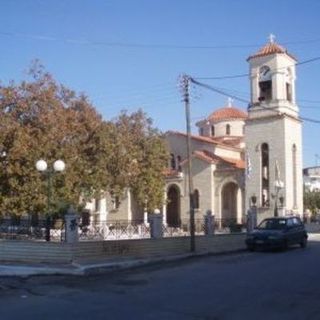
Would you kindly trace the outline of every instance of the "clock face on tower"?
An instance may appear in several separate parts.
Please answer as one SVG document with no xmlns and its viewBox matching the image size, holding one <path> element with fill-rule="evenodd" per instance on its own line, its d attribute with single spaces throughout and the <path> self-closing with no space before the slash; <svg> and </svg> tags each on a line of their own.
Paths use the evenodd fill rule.
<svg viewBox="0 0 320 320">
<path fill-rule="evenodd" d="M 259 80 L 262 81 L 267 81 L 271 80 L 271 71 L 269 67 L 267 66 L 262 66 L 259 71 Z"/>
</svg>

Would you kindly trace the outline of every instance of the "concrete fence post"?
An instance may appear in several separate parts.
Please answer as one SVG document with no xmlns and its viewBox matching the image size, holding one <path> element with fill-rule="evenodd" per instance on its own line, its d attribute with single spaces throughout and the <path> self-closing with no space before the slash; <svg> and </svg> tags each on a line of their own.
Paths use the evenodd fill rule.
<svg viewBox="0 0 320 320">
<path fill-rule="evenodd" d="M 156 209 L 153 214 L 149 214 L 148 219 L 149 217 L 151 239 L 152 238 L 162 238 L 163 236 L 163 216 L 160 212 L 160 210 Z"/>
<path fill-rule="evenodd" d="M 74 243 L 79 241 L 78 228 L 79 230 L 79 217 L 78 215 L 73 208 L 74 207 L 71 207 L 65 216 L 65 241 L 68 243 Z"/>
<path fill-rule="evenodd" d="M 213 235 L 215 230 L 214 229 L 214 214 L 213 216 L 211 210 L 208 210 L 206 214 L 205 216 L 204 214 L 204 229 L 205 235 Z"/>
<path fill-rule="evenodd" d="M 247 215 L 247 232 L 251 232 L 257 225 L 257 210 L 256 206 L 253 206 L 248 210 Z"/>
</svg>

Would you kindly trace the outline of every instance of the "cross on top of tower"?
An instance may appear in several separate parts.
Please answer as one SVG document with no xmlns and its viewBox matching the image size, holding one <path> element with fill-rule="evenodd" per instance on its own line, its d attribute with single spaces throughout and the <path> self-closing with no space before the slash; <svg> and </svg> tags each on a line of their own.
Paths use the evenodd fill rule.
<svg viewBox="0 0 320 320">
<path fill-rule="evenodd" d="M 270 43 L 274 43 L 275 42 L 275 38 L 276 38 L 274 34 L 270 33 L 270 34 L 268 38 Z"/>
<path fill-rule="evenodd" d="M 227 102 L 228 100 L 227 105 L 229 108 L 232 107 L 232 106 L 234 99 L 233 99 L 230 97 L 228 97 L 228 98 Z"/>
</svg>

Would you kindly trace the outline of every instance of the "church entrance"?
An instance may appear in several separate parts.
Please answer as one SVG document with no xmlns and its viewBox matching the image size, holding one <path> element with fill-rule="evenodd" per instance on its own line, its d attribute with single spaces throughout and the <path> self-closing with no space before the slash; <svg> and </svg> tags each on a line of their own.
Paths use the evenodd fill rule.
<svg viewBox="0 0 320 320">
<path fill-rule="evenodd" d="M 229 182 L 223 186 L 221 193 L 221 214 L 222 224 L 226 223 L 235 222 L 237 221 L 237 200 L 238 186 L 237 184 L 233 182 Z"/>
<path fill-rule="evenodd" d="M 167 195 L 168 204 L 167 205 L 167 222 L 168 226 L 172 227 L 176 227 L 180 226 L 180 191 L 178 187 L 173 185 L 168 188 Z"/>
</svg>

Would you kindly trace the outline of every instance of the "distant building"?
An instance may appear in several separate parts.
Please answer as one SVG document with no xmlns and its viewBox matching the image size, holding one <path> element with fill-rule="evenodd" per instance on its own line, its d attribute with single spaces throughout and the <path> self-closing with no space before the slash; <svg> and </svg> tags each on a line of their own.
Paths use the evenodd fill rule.
<svg viewBox="0 0 320 320">
<path fill-rule="evenodd" d="M 304 185 L 309 191 L 313 192 L 317 191 L 320 192 L 320 166 L 316 166 L 314 167 L 310 167 L 303 169 L 303 175 Z"/>
</svg>

